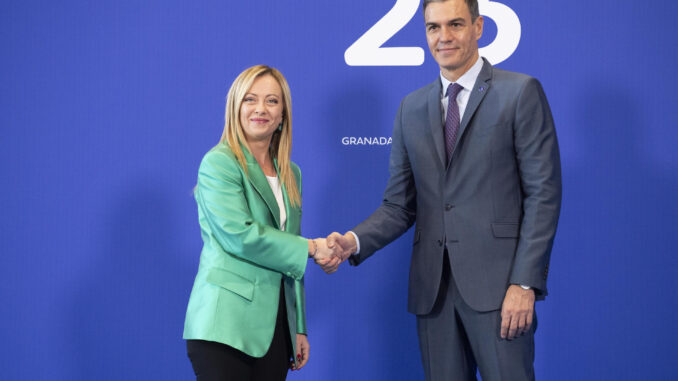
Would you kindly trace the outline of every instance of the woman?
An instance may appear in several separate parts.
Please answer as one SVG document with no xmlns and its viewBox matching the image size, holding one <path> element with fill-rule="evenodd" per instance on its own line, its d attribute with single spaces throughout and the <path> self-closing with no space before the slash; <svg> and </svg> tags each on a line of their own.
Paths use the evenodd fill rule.
<svg viewBox="0 0 678 381">
<path fill-rule="evenodd" d="M 308 240 L 300 236 L 301 202 L 301 176 L 299 168 L 290 159 L 292 130 L 290 90 L 284 77 L 276 69 L 259 65 L 247 69 L 238 76 L 228 91 L 224 131 L 219 144 L 208 152 L 201 162 L 195 194 L 204 244 L 196 277 L 188 305 L 183 338 L 187 340 L 187 352 L 198 380 L 285 380 L 288 368 L 300 369 L 308 362 L 309 344 L 306 335 L 303 277 L 309 255 L 321 263 L 331 255 L 324 239 Z"/>
</svg>

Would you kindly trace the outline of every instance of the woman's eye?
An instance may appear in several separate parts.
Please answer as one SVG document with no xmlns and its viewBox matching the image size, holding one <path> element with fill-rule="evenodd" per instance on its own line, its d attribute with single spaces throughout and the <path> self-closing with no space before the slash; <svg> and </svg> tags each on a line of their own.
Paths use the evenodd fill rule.
<svg viewBox="0 0 678 381">
<path fill-rule="evenodd" d="M 270 99 L 269 98 L 268 103 L 273 104 L 277 104 L 279 103 L 277 99 Z"/>
<path fill-rule="evenodd" d="M 253 102 L 254 100 L 253 98 L 249 97 L 248 97 L 243 100 L 246 102 Z"/>
</svg>

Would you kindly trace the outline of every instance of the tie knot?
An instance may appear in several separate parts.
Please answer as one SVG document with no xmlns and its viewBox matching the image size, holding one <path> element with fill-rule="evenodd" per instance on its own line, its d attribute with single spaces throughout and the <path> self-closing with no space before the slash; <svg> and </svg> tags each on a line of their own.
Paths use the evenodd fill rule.
<svg viewBox="0 0 678 381">
<path fill-rule="evenodd" d="M 450 97 L 455 98 L 463 88 L 462 86 L 457 83 L 451 83 L 448 87 L 446 92 L 446 96 Z"/>
</svg>

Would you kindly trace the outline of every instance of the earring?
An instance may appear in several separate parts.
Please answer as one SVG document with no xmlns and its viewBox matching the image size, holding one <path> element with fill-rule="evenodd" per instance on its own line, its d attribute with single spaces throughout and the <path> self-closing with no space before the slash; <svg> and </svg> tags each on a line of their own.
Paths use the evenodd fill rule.
<svg viewBox="0 0 678 381">
<path fill-rule="evenodd" d="M 282 131 L 282 127 L 283 125 L 284 124 L 280 123 L 277 129 L 278 131 Z"/>
</svg>

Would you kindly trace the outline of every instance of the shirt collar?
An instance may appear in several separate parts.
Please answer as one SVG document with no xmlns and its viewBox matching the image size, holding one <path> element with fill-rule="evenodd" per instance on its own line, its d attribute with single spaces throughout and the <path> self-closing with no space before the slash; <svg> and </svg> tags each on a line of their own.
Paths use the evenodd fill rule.
<svg viewBox="0 0 678 381">
<path fill-rule="evenodd" d="M 460 85 L 466 90 L 471 90 L 475 84 L 477 78 L 482 70 L 483 62 L 482 58 L 479 56 L 477 60 L 472 67 L 459 78 L 456 82 Z M 440 77 L 442 85 L 442 98 L 446 97 L 446 92 L 448 87 L 452 82 L 446 79 L 441 72 Z"/>
</svg>

